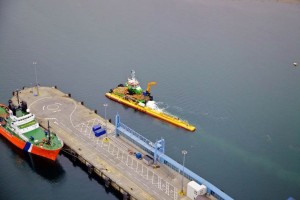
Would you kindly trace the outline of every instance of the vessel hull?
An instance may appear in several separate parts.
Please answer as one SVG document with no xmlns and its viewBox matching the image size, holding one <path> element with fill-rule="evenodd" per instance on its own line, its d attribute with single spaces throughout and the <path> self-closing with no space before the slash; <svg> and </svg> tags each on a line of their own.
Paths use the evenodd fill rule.
<svg viewBox="0 0 300 200">
<path fill-rule="evenodd" d="M 196 127 L 185 122 L 179 119 L 177 119 L 161 112 L 157 111 L 147 107 L 143 107 L 130 101 L 124 99 L 112 93 L 105 93 L 106 97 L 115 101 L 122 104 L 126 105 L 135 109 L 139 111 L 147 114 L 162 120 L 174 125 L 185 129 L 192 132 L 196 130 Z"/>
<path fill-rule="evenodd" d="M 43 147 L 37 146 L 29 142 L 22 140 L 8 132 L 6 129 L 1 126 L 0 127 L 0 134 L 13 144 L 20 149 L 21 149 L 28 152 L 45 158 L 55 161 L 59 152 L 60 152 L 61 148 L 55 149 L 54 150 L 44 149 Z"/>
</svg>

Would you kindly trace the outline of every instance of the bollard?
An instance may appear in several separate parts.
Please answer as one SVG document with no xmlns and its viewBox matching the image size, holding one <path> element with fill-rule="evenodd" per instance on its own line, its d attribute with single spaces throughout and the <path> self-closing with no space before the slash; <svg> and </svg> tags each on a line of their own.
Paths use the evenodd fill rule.
<svg viewBox="0 0 300 200">
<path fill-rule="evenodd" d="M 123 195 L 123 200 L 128 200 L 129 198 L 129 196 L 127 192 L 124 192 Z"/>
<path fill-rule="evenodd" d="M 105 186 L 107 189 L 110 185 L 110 180 L 107 176 L 104 180 L 105 182 Z"/>
<path fill-rule="evenodd" d="M 90 175 L 93 173 L 94 168 L 91 164 L 87 164 L 88 172 L 89 176 Z"/>
</svg>

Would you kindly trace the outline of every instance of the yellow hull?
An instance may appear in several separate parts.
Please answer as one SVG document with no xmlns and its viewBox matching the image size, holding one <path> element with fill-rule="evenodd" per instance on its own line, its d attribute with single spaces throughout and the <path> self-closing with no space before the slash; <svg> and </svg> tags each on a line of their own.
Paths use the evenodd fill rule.
<svg viewBox="0 0 300 200">
<path fill-rule="evenodd" d="M 177 126 L 185 129 L 189 131 L 195 131 L 196 129 L 196 127 L 186 122 L 162 112 L 157 111 L 150 108 L 141 106 L 135 103 L 128 100 L 126 100 L 119 96 L 111 93 L 106 93 L 106 97 L 115 101 L 123 104 L 150 115 L 162 120 L 163 120 Z"/>
</svg>

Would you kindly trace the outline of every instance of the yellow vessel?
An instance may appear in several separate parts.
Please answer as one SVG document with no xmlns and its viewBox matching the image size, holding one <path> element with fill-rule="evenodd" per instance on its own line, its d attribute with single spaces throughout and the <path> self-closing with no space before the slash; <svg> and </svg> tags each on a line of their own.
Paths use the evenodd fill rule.
<svg viewBox="0 0 300 200">
<path fill-rule="evenodd" d="M 151 96 L 150 91 L 151 86 L 156 84 L 156 82 L 152 82 L 148 83 L 147 91 L 143 92 L 138 82 L 135 77 L 135 73 L 132 69 L 131 78 L 128 78 L 128 82 L 124 85 L 120 84 L 115 88 L 110 90 L 110 92 L 105 94 L 108 98 L 120 103 L 128 106 L 145 113 L 170 123 L 177 126 L 185 129 L 189 131 L 195 131 L 196 127 L 190 124 L 186 121 L 179 118 L 163 111 L 156 106 L 155 101 L 153 101 L 153 97 Z"/>
</svg>

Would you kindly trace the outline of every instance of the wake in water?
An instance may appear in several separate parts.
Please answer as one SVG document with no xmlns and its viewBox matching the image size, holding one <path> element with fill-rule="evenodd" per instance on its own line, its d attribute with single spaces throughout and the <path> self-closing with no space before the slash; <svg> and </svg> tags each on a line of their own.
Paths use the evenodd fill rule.
<svg viewBox="0 0 300 200">
<path fill-rule="evenodd" d="M 189 116 L 189 118 L 199 118 L 199 116 L 210 119 L 211 120 L 223 121 L 229 118 L 227 117 L 221 116 L 217 116 L 213 115 L 208 112 L 199 112 L 196 110 L 187 110 L 181 107 L 177 106 L 170 106 L 169 104 L 162 102 L 154 102 L 156 108 L 157 106 L 158 110 L 163 112 L 175 118 L 182 119 L 180 120 L 186 121 L 188 121 L 183 118 L 178 116 Z"/>
<path fill-rule="evenodd" d="M 158 107 L 163 111 L 169 108 L 169 105 L 167 103 L 161 102 L 157 102 L 155 103 L 157 106 Z"/>
<path fill-rule="evenodd" d="M 223 121 L 228 119 L 228 117 L 224 116 L 218 116 L 205 111 L 199 112 L 196 110 L 186 110 L 181 107 L 177 106 L 170 106 L 169 104 L 162 102 L 156 102 L 157 107 L 158 107 L 164 112 L 170 113 L 174 113 L 176 115 L 186 115 L 188 114 L 190 116 L 199 117 L 199 115 L 203 117 L 208 118 L 214 120 Z"/>
</svg>

